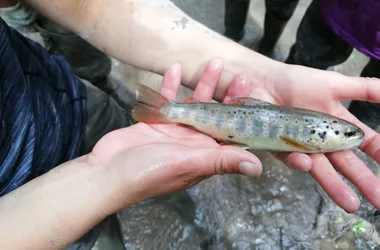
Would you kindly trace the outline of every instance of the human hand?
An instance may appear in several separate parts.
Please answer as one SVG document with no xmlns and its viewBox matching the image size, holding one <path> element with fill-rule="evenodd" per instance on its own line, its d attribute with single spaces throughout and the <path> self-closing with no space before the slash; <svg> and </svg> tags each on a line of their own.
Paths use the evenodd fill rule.
<svg viewBox="0 0 380 250">
<path fill-rule="evenodd" d="M 335 72 L 317 70 L 301 66 L 285 65 L 279 72 L 274 72 L 270 80 L 258 82 L 251 76 L 250 88 L 245 95 L 266 101 L 278 105 L 304 108 L 328 113 L 354 123 L 365 132 L 364 143 L 358 148 L 380 163 L 380 135 L 357 119 L 341 104 L 340 100 L 357 100 L 373 102 L 380 102 L 380 80 L 355 77 L 348 77 Z M 308 170 L 312 177 L 317 181 L 336 204 L 348 212 L 354 212 L 359 208 L 360 202 L 356 194 L 340 177 L 337 172 L 338 171 L 355 185 L 367 200 L 378 209 L 380 209 L 380 182 L 372 172 L 356 155 L 352 150 L 325 154 L 278 153 L 274 155 L 287 164 L 298 169 Z"/>
<path fill-rule="evenodd" d="M 138 123 L 130 127 L 114 131 L 104 136 L 95 146 L 92 152 L 88 155 L 87 160 L 90 164 L 105 170 L 108 177 L 113 178 L 115 185 L 111 195 L 117 205 L 112 209 L 115 211 L 127 205 L 133 204 L 146 199 L 188 188 L 213 175 L 220 174 L 244 174 L 251 177 L 257 177 L 261 175 L 262 169 L 261 163 L 258 158 L 245 150 L 230 146 L 221 146 L 212 138 L 188 128 L 173 124 L 164 124 L 148 125 L 144 123 Z M 198 85 L 203 92 L 196 91 L 193 97 L 204 102 L 211 101 L 214 88 L 217 84 L 222 70 L 220 63 L 211 61 L 207 66 Z M 169 99 L 176 100 L 181 80 L 181 67 L 178 63 L 168 69 L 164 77 L 160 93 Z M 246 83 L 244 78 L 237 78 L 229 89 L 228 95 L 241 95 L 245 90 Z M 129 195 L 125 195 L 126 191 Z"/>
</svg>

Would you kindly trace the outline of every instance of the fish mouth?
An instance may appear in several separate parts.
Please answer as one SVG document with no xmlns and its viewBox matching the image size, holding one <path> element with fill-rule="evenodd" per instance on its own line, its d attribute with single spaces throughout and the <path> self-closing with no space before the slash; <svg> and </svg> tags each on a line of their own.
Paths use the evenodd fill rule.
<svg viewBox="0 0 380 250">
<path fill-rule="evenodd" d="M 365 134 L 363 130 L 361 128 L 357 128 L 355 131 L 355 136 L 351 138 L 351 141 L 355 142 L 353 143 L 353 147 L 357 147 L 361 146 L 364 141 Z"/>
</svg>

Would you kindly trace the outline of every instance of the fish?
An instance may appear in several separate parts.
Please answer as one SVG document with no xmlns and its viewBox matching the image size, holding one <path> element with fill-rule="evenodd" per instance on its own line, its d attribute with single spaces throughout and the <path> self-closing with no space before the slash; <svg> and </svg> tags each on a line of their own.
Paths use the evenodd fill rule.
<svg viewBox="0 0 380 250">
<path fill-rule="evenodd" d="M 139 83 L 136 87 L 136 98 L 137 102 L 132 109 L 132 116 L 136 121 L 148 124 L 180 124 L 191 128 L 210 136 L 222 145 L 229 145 L 251 150 L 275 152 L 326 153 L 352 149 L 361 145 L 365 136 L 364 131 L 352 123 L 329 114 L 306 109 L 276 105 L 268 102 L 248 97 L 233 97 L 228 103 L 206 103 L 190 98 L 181 103 L 169 100 L 145 85 Z"/>
</svg>

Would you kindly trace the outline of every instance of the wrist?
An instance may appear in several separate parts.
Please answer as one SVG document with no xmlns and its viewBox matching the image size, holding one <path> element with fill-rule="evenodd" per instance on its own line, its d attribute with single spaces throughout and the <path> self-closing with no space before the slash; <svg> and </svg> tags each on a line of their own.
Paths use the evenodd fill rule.
<svg viewBox="0 0 380 250">
<path fill-rule="evenodd" d="M 34 179 L 0 199 L 0 219 L 3 225 L 11 225 L 8 227 L 0 227 L 0 236 L 7 236 L 4 240 L 0 242 L 0 249 L 10 249 L 16 242 L 20 249 L 44 249 L 48 247 L 49 242 L 56 242 L 58 248 L 63 248 L 69 243 L 74 241 L 93 227 L 108 215 L 113 212 L 109 207 L 108 200 L 109 186 L 113 186 L 107 178 L 107 174 L 96 166 L 87 163 L 86 156 L 84 156 L 58 166 L 44 175 Z M 23 225 L 21 229 L 18 225 Z"/>
<path fill-rule="evenodd" d="M 263 86 L 267 89 L 270 89 L 274 82 L 278 81 L 286 70 L 287 64 L 274 60 L 240 45 L 236 45 L 234 50 L 228 52 L 224 59 L 224 70 L 221 76 L 219 85 L 214 97 L 216 100 L 221 101 L 224 99 L 226 92 L 234 77 L 238 74 L 243 74 L 249 78 L 252 90 L 252 86 Z M 251 92 L 246 94 L 251 95 Z"/>
</svg>

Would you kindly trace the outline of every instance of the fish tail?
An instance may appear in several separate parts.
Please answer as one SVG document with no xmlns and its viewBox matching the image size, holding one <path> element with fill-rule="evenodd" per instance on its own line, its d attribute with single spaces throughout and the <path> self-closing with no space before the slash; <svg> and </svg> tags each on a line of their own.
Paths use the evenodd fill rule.
<svg viewBox="0 0 380 250">
<path fill-rule="evenodd" d="M 139 122 L 150 123 L 169 123 L 164 114 L 161 113 L 160 108 L 166 104 L 170 103 L 170 100 L 162 96 L 150 88 L 142 84 L 138 84 L 136 91 L 136 98 L 139 103 L 133 106 L 132 113 L 132 118 Z"/>
</svg>

